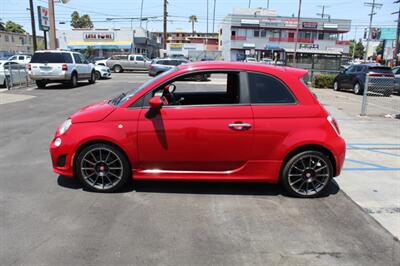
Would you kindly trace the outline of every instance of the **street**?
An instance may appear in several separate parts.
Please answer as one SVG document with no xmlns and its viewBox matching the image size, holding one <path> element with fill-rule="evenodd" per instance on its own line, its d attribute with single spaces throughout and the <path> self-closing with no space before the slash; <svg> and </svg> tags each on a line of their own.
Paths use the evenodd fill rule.
<svg viewBox="0 0 400 266">
<path fill-rule="evenodd" d="M 329 194 L 321 198 L 303 200 L 286 196 L 278 185 L 239 183 L 155 182 L 134 182 L 121 192 L 109 194 L 93 193 L 83 190 L 77 180 L 57 175 L 52 172 L 48 148 L 56 128 L 72 113 L 88 103 L 108 98 L 135 87 L 148 80 L 147 73 L 113 73 L 113 79 L 97 81 L 93 86 L 83 81 L 79 87 L 72 89 L 59 85 L 50 85 L 45 89 L 24 89 L 0 92 L 0 184 L 0 260 L 2 265 L 190 265 L 400 265 L 400 246 L 396 229 L 399 216 L 398 196 L 399 150 L 394 149 L 390 152 L 397 155 L 387 159 L 384 163 L 389 170 L 380 172 L 392 178 L 386 187 L 380 189 L 375 200 L 349 181 L 366 182 L 358 179 L 361 173 L 369 180 L 377 179 L 373 172 L 358 171 L 357 160 L 382 160 L 382 157 L 373 158 L 366 150 L 358 149 L 369 138 L 367 133 L 362 139 L 360 132 L 344 130 L 344 136 L 354 149 L 349 151 L 350 160 L 346 161 L 344 172 L 331 187 Z M 337 117 L 342 128 L 350 127 L 350 123 L 359 122 L 361 131 L 366 129 L 368 118 L 346 119 L 356 111 L 345 107 L 346 100 L 338 110 L 335 99 L 327 107 Z M 377 136 L 373 143 L 382 143 L 389 138 L 398 143 L 398 120 L 392 120 L 391 133 L 383 126 L 380 130 L 387 132 L 388 136 Z M 322 102 L 330 100 L 332 90 L 316 91 Z M 393 206 L 393 215 L 373 212 L 388 206 Z M 374 125 L 387 125 L 386 120 L 369 121 Z M 357 96 L 343 92 L 335 92 L 352 99 Z M 400 96 L 392 96 L 397 102 Z M 387 191 L 388 195 L 378 194 Z"/>
</svg>

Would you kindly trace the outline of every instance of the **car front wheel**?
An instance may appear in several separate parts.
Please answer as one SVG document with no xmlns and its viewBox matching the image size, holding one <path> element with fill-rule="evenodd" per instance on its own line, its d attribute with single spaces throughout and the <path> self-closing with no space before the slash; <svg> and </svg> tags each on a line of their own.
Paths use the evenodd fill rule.
<svg viewBox="0 0 400 266">
<path fill-rule="evenodd" d="M 101 78 L 101 74 L 98 70 L 97 72 L 96 70 L 95 75 L 96 80 L 100 80 Z"/>
<path fill-rule="evenodd" d="M 329 158 L 319 151 L 303 151 L 290 158 L 284 166 L 281 177 L 281 183 L 284 188 L 291 196 L 305 198 L 310 198 L 317 197 L 324 193 L 331 183 L 333 175 L 333 168 Z"/>
<path fill-rule="evenodd" d="M 131 172 L 128 160 L 124 154 L 116 147 L 112 145 L 104 143 L 95 143 L 84 148 L 78 155 L 75 165 L 75 173 L 85 188 L 91 191 L 102 192 L 112 192 L 117 190 L 124 186 L 131 176 Z"/>
<path fill-rule="evenodd" d="M 362 88 L 361 90 L 361 85 L 357 82 L 356 82 L 353 87 L 353 90 L 355 94 L 360 95 L 363 93 Z"/>
<path fill-rule="evenodd" d="M 123 71 L 122 67 L 119 65 L 115 65 L 113 68 L 114 72 L 117 73 L 122 73 Z"/>
<path fill-rule="evenodd" d="M 88 80 L 89 82 L 89 84 L 94 84 L 96 81 L 96 75 L 94 71 L 91 73 L 90 79 Z"/>
</svg>

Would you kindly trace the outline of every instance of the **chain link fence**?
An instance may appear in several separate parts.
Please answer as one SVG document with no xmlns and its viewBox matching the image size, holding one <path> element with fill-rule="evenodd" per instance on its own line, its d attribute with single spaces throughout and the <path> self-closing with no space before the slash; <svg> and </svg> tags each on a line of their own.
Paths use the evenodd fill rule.
<svg viewBox="0 0 400 266">
<path fill-rule="evenodd" d="M 371 75 L 367 75 L 366 80 L 363 91 L 363 96 L 361 109 L 361 113 L 360 115 L 364 116 L 368 115 L 373 116 L 382 116 L 386 115 L 395 116 L 400 113 L 400 97 L 397 95 L 391 95 L 394 93 L 395 81 L 394 77 L 376 76 Z"/>
<path fill-rule="evenodd" d="M 4 74 L 3 87 L 5 87 L 10 90 L 13 89 L 22 88 L 26 88 L 32 86 L 33 84 L 32 80 L 29 77 L 27 69 L 25 65 L 20 64 L 12 62 L 8 62 L 8 63 L 4 65 Z"/>
</svg>

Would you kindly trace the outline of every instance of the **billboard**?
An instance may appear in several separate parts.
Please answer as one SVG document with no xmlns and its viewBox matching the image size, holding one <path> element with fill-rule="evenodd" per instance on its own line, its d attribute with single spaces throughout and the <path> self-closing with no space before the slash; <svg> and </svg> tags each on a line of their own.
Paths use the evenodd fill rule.
<svg viewBox="0 0 400 266">
<path fill-rule="evenodd" d="M 381 40 L 395 40 L 396 38 L 396 28 L 381 28 L 380 39 Z"/>
<path fill-rule="evenodd" d="M 48 8 L 40 6 L 38 6 L 38 15 L 39 29 L 43 31 L 49 31 L 50 27 L 49 15 Z"/>
</svg>

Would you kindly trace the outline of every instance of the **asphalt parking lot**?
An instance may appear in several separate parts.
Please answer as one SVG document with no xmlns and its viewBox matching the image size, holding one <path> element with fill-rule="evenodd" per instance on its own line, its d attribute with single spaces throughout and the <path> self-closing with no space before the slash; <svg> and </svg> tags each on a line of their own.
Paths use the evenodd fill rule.
<svg viewBox="0 0 400 266">
<path fill-rule="evenodd" d="M 58 84 L 41 90 L 34 88 L 0 92 L 0 265 L 255 265 L 400 265 L 400 246 L 396 229 L 400 224 L 399 142 L 400 130 L 399 120 L 380 117 L 358 117 L 353 102 L 361 100 L 350 93 L 321 90 L 315 91 L 319 98 L 338 119 L 349 148 L 345 170 L 324 198 L 304 200 L 287 197 L 277 185 L 259 184 L 167 182 L 135 182 L 119 193 L 101 194 L 84 191 L 76 180 L 56 175 L 52 172 L 48 147 L 57 126 L 70 114 L 88 103 L 111 97 L 140 84 L 148 79 L 147 74 L 135 73 L 113 74 L 112 80 L 102 80 L 93 85 L 85 84 L 71 90 Z"/>
</svg>

